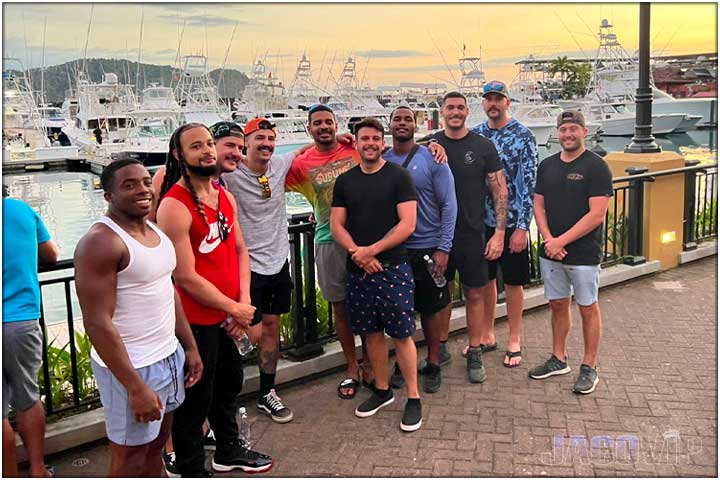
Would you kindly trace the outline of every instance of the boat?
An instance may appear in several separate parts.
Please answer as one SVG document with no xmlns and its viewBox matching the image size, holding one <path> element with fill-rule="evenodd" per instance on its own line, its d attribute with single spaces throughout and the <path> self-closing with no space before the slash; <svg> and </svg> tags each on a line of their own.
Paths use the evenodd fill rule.
<svg viewBox="0 0 720 480">
<path fill-rule="evenodd" d="M 288 109 L 288 100 L 283 83 L 270 72 L 261 60 L 257 60 L 253 66 L 250 81 L 244 88 L 241 98 L 233 103 L 233 110 L 232 114 L 233 118 L 240 118 L 249 119 L 254 117 L 261 116 L 270 111 L 284 110 Z"/>
<path fill-rule="evenodd" d="M 175 88 L 175 96 L 183 114 L 184 122 L 191 123 L 200 123 L 209 126 L 221 121 L 228 121 L 232 119 L 229 107 L 221 100 L 216 87 L 210 77 L 207 62 L 207 57 L 202 55 L 187 55 L 182 57 L 182 66 L 179 76 L 179 80 Z"/>
<path fill-rule="evenodd" d="M 313 81 L 311 63 L 304 52 L 300 60 L 299 60 L 293 80 L 288 91 L 288 105 L 293 109 L 307 108 L 314 104 L 319 102 L 319 90 Z"/>
<path fill-rule="evenodd" d="M 599 103 L 588 100 L 581 101 L 560 101 L 561 105 L 565 108 L 575 108 L 581 111 L 588 121 L 600 123 L 602 136 L 633 136 L 635 132 L 636 116 L 623 102 L 611 103 Z M 684 120 L 685 114 L 652 114 L 652 135 L 662 135 L 672 133 Z"/>
<path fill-rule="evenodd" d="M 137 108 L 136 98 L 131 85 L 119 83 L 116 73 L 104 73 L 102 83 L 92 83 L 84 72 L 79 72 L 77 79 L 77 89 L 73 96 L 77 99 L 77 112 L 73 120 L 61 129 L 73 145 L 77 146 L 81 152 L 94 156 L 108 158 L 114 153 L 119 152 L 131 126 L 129 113 Z M 100 140 L 96 138 L 96 132 L 98 128 L 102 131 Z"/>
</svg>

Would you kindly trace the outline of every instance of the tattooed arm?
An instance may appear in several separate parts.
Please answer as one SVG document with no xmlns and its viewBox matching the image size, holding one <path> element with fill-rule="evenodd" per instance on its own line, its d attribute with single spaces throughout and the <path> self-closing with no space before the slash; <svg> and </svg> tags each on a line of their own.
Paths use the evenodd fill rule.
<svg viewBox="0 0 720 480">
<path fill-rule="evenodd" d="M 496 220 L 495 234 L 488 240 L 485 251 L 485 255 L 488 260 L 495 260 L 501 256 L 504 246 L 504 240 L 508 209 L 508 191 L 504 174 L 502 169 L 487 174 L 487 182 L 492 194 Z"/>
</svg>

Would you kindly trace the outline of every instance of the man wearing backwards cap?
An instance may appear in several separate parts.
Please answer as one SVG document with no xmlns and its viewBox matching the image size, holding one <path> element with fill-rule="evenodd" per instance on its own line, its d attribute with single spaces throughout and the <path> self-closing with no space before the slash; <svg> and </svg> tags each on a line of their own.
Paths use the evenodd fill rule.
<svg viewBox="0 0 720 480">
<path fill-rule="evenodd" d="M 583 115 L 577 110 L 565 110 L 557 118 L 558 137 L 562 151 L 543 160 L 539 165 L 534 201 L 534 212 L 538 229 L 544 240 L 540 253 L 540 269 L 544 284 L 545 298 L 550 302 L 552 323 L 553 353 L 549 359 L 529 372 L 530 379 L 541 379 L 569 373 L 571 369 L 567 363 L 566 344 L 571 325 L 571 294 L 575 296 L 583 322 L 584 356 L 573 390 L 577 394 L 590 394 L 599 382 L 595 367 L 601 333 L 601 317 L 598 301 L 598 291 L 601 255 L 601 229 L 613 191 L 611 170 L 600 156 L 585 149 L 584 138 L 587 132 Z"/>
</svg>

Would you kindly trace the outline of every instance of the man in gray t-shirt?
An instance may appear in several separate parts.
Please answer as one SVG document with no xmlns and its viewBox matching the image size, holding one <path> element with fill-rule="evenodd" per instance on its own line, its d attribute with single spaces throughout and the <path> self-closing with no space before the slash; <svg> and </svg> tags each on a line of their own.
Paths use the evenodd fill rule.
<svg viewBox="0 0 720 480">
<path fill-rule="evenodd" d="M 257 406 L 260 411 L 269 415 L 275 422 L 286 423 L 292 420 L 294 413 L 281 402 L 275 391 L 275 376 L 279 352 L 279 331 L 280 315 L 289 312 L 292 286 L 288 263 L 289 249 L 285 194 L 285 179 L 295 157 L 302 150 L 274 156 L 276 133 L 272 124 L 265 118 L 254 118 L 245 125 L 246 156 L 235 171 L 222 177 L 228 189 L 236 198 L 238 205 L 238 218 L 249 253 L 251 270 L 250 291 L 251 301 L 256 310 L 252 325 L 261 324 L 261 332 L 258 364 L 260 371 L 260 387 Z"/>
</svg>

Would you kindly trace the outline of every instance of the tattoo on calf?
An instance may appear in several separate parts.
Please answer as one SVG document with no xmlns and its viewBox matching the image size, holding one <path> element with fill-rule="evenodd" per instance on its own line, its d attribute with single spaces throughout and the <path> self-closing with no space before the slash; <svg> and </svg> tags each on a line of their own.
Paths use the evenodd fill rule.
<svg viewBox="0 0 720 480">
<path fill-rule="evenodd" d="M 259 352 L 259 357 L 258 362 L 259 370 L 263 373 L 273 374 L 276 373 L 276 370 L 279 353 L 277 350 L 264 350 L 261 348 Z"/>
</svg>

